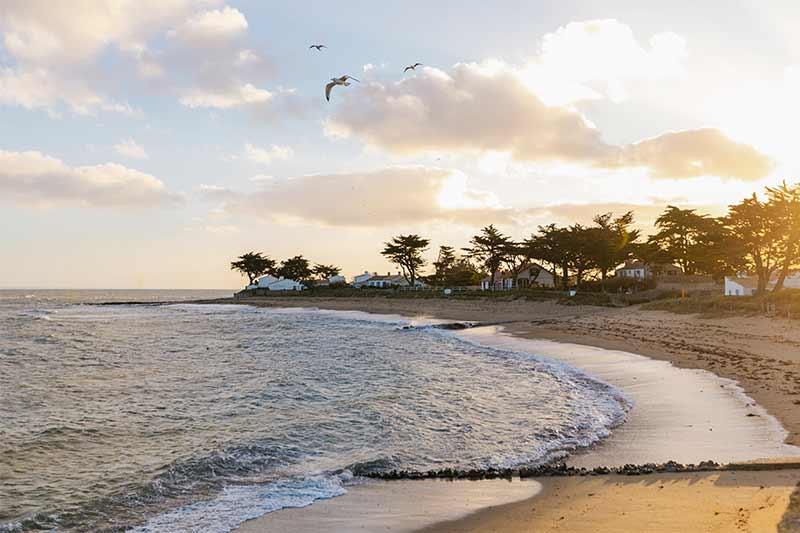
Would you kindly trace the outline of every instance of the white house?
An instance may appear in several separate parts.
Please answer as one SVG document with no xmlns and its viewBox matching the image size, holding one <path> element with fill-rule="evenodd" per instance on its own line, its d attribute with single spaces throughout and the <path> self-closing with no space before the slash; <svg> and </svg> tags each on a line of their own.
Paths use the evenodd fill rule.
<svg viewBox="0 0 800 533">
<path fill-rule="evenodd" d="M 387 275 L 373 275 L 367 280 L 366 285 L 370 287 L 383 288 L 396 287 L 394 286 L 407 287 L 410 285 L 403 275 L 387 273 Z M 415 282 L 415 287 L 424 287 L 426 284 L 418 279 Z"/>
<path fill-rule="evenodd" d="M 616 270 L 615 275 L 618 277 L 638 279 L 643 279 L 655 276 L 657 277 L 676 276 L 683 274 L 681 268 L 673 264 L 665 263 L 647 264 L 638 260 L 627 260 L 624 265 Z"/>
<path fill-rule="evenodd" d="M 544 287 L 554 287 L 556 278 L 554 274 L 543 267 L 535 263 L 527 263 L 518 268 L 517 281 L 517 288 Z M 503 271 L 496 274 L 495 281 L 494 290 L 510 290 L 514 288 L 514 276 L 512 272 L 508 271 Z M 487 276 L 481 280 L 481 290 L 492 290 L 491 277 Z"/>
<path fill-rule="evenodd" d="M 365 286 L 370 278 L 377 276 L 377 273 L 371 273 L 366 270 L 363 274 L 359 274 L 354 276 L 352 286 L 358 288 Z"/>
<path fill-rule="evenodd" d="M 278 279 L 280 278 L 269 275 L 265 275 L 257 280 L 256 287 L 261 288 L 266 288 L 270 285 L 280 280 Z"/>
<path fill-rule="evenodd" d="M 650 276 L 650 272 L 646 264 L 640 261 L 627 260 L 624 266 L 617 269 L 615 275 L 618 277 L 627 278 L 644 279 Z"/>
<path fill-rule="evenodd" d="M 344 276 L 340 275 L 335 275 L 328 278 L 328 284 L 332 285 L 339 284 L 346 284 L 346 279 Z"/>
<path fill-rule="evenodd" d="M 725 296 L 750 296 L 755 294 L 758 286 L 758 281 L 756 277 L 737 277 L 735 278 L 726 276 L 724 280 L 724 292 Z"/>
<path fill-rule="evenodd" d="M 281 278 L 274 282 L 268 285 L 266 288 L 271 291 L 300 291 L 306 288 L 303 284 L 294 280 Z"/>
</svg>

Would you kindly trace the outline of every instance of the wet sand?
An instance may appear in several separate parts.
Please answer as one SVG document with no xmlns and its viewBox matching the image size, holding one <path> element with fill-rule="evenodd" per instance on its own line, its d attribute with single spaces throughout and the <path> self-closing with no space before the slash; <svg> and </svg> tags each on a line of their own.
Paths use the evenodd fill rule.
<svg viewBox="0 0 800 533">
<path fill-rule="evenodd" d="M 578 454 L 569 460 L 579 466 L 667 460 L 733 460 L 795 453 L 793 446 L 781 447 L 780 440 L 793 444 L 800 440 L 800 410 L 794 402 L 800 395 L 800 328 L 780 320 L 746 319 L 705 320 L 660 312 L 557 305 L 549 302 L 368 299 L 262 298 L 247 303 L 275 307 L 300 306 L 487 322 L 504 322 L 505 335 L 487 335 L 480 343 L 492 339 L 502 347 L 542 351 L 619 386 L 646 404 L 630 420 L 590 453 Z M 791 495 L 800 478 L 800 471 L 774 472 L 727 472 L 708 474 L 660 474 L 632 480 L 617 476 L 547 479 L 543 493 L 523 502 L 487 508 L 454 521 L 436 509 L 435 498 L 418 503 L 433 506 L 427 516 L 438 518 L 439 523 L 425 526 L 426 531 L 775 531 L 779 521 L 792 522 L 792 511 L 787 509 Z M 671 380 L 661 374 L 679 370 L 675 367 L 711 370 L 740 384 L 701 372 L 699 382 L 684 385 L 689 395 L 674 391 L 679 404 L 667 401 L 658 406 L 658 385 L 668 392 Z M 249 531 L 277 531 L 267 523 L 286 512 L 281 511 L 249 523 Z M 606 348 L 593 353 L 568 345 L 543 343 L 541 339 Z M 361 531 L 395 530 L 392 521 L 355 529 Z M 354 505 L 350 494 L 330 501 L 330 507 Z M 351 528 L 371 513 L 351 515 Z M 322 521 L 314 506 L 302 511 Z M 675 366 L 641 357 L 632 352 L 671 362 Z M 489 498 L 493 489 L 474 481 Z M 745 394 L 763 402 L 766 409 L 749 401 Z M 770 415 L 775 415 L 789 431 L 783 431 Z M 482 335 L 478 328 L 466 334 Z"/>
</svg>

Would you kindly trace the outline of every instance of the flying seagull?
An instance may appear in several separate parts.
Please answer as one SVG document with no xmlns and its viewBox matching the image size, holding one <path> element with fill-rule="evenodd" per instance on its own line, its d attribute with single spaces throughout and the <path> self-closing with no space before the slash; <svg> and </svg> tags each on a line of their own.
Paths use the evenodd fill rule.
<svg viewBox="0 0 800 533">
<path fill-rule="evenodd" d="M 345 86 L 349 86 L 350 84 L 348 80 L 352 80 L 357 82 L 361 81 L 349 75 L 344 75 L 338 78 L 331 78 L 331 81 L 325 86 L 325 90 L 326 100 L 330 102 L 330 94 L 333 87 L 337 85 Z"/>
<path fill-rule="evenodd" d="M 415 70 L 417 66 L 422 66 L 422 64 L 418 62 L 416 63 L 405 67 L 404 72 L 406 72 L 409 70 Z"/>
<path fill-rule="evenodd" d="M 310 49 L 314 48 L 315 49 L 320 52 L 322 48 L 327 48 L 326 45 L 320 44 L 313 44 L 308 48 Z"/>
</svg>

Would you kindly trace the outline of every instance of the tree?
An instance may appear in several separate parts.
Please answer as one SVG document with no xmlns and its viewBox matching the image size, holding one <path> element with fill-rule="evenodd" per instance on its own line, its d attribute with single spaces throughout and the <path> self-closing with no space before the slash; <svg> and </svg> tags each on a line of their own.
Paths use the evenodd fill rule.
<svg viewBox="0 0 800 533">
<path fill-rule="evenodd" d="M 253 284 L 258 277 L 267 274 L 274 274 L 275 270 L 276 262 L 270 258 L 259 253 L 251 251 L 238 257 L 236 261 L 231 262 L 231 269 L 239 272 L 247 276 L 249 280 L 249 284 Z"/>
<path fill-rule="evenodd" d="M 554 224 L 538 227 L 538 233 L 533 235 L 523 243 L 525 247 L 528 258 L 533 260 L 537 260 L 550 266 L 551 270 L 555 276 L 560 268 L 562 272 L 562 286 L 565 291 L 567 289 L 569 276 L 570 258 L 565 248 L 564 228 L 559 228 Z"/>
<path fill-rule="evenodd" d="M 507 269 L 511 274 L 513 279 L 513 285 L 516 289 L 521 268 L 528 260 L 526 247 L 521 243 L 510 241 L 506 246 L 504 255 L 502 261 L 505 265 Z"/>
<path fill-rule="evenodd" d="M 783 258 L 778 277 L 772 292 L 780 291 L 791 269 L 796 266 L 800 257 L 800 185 L 788 186 L 784 180 L 778 187 L 766 187 L 767 199 L 781 234 L 780 247 L 780 253 Z"/>
<path fill-rule="evenodd" d="M 341 270 L 339 267 L 332 265 L 316 264 L 312 270 L 313 273 L 323 279 L 328 279 L 339 274 Z"/>
<path fill-rule="evenodd" d="M 466 252 L 467 256 L 476 260 L 483 265 L 486 271 L 490 273 L 492 290 L 494 290 L 496 275 L 500 268 L 508 252 L 508 248 L 512 241 L 509 237 L 504 235 L 497 230 L 493 225 L 489 225 L 481 230 L 481 233 L 472 237 L 470 241 L 471 246 L 462 249 Z"/>
<path fill-rule="evenodd" d="M 443 245 L 439 249 L 439 253 L 436 261 L 433 262 L 435 272 L 432 278 L 436 285 L 446 285 L 448 275 L 455 265 L 457 261 L 454 247 Z"/>
<path fill-rule="evenodd" d="M 308 260 L 301 255 L 299 255 L 282 261 L 277 271 L 278 276 L 287 279 L 293 280 L 307 285 L 313 273 Z"/>
<path fill-rule="evenodd" d="M 681 209 L 670 204 L 656 220 L 655 224 L 658 232 L 650 237 L 649 241 L 660 248 L 664 253 L 662 258 L 667 258 L 671 262 L 676 262 L 681 268 L 684 274 L 694 274 L 701 270 L 700 264 L 708 251 L 708 244 L 712 237 L 711 233 L 718 229 L 715 220 L 706 215 L 697 214 L 694 209 Z"/>
<path fill-rule="evenodd" d="M 784 244 L 780 226 L 780 208 L 774 204 L 760 201 L 755 194 L 737 204 L 729 206 L 729 212 L 725 220 L 727 225 L 735 239 L 740 242 L 743 249 L 745 259 L 755 272 L 758 279 L 756 292 L 758 296 L 764 294 L 770 279 L 776 269 L 783 261 L 782 253 Z"/>
<path fill-rule="evenodd" d="M 414 287 L 419 274 L 420 269 L 426 265 L 426 260 L 422 257 L 422 253 L 428 248 L 430 241 L 415 234 L 395 236 L 391 241 L 384 243 L 385 247 L 381 254 L 400 267 L 403 276 L 410 286 Z"/>
<path fill-rule="evenodd" d="M 593 220 L 595 225 L 589 228 L 590 234 L 588 241 L 590 247 L 587 251 L 594 266 L 600 273 L 602 290 L 605 291 L 605 282 L 609 272 L 630 257 L 639 236 L 639 231 L 630 228 L 633 223 L 633 213 L 630 211 L 614 219 L 613 212 L 595 216 Z"/>
</svg>

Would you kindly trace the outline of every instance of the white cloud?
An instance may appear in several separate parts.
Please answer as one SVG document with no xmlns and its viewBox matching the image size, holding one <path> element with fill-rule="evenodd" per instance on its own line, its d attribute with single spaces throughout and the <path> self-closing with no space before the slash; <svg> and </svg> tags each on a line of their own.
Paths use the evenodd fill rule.
<svg viewBox="0 0 800 533">
<path fill-rule="evenodd" d="M 243 34 L 248 29 L 248 24 L 244 15 L 236 9 L 226 6 L 221 9 L 204 11 L 193 16 L 184 22 L 177 28 L 169 34 L 190 44 L 212 43 L 224 40 L 230 40 Z"/>
<path fill-rule="evenodd" d="M 367 172 L 311 175 L 262 182 L 263 186 L 259 191 L 244 193 L 218 188 L 208 188 L 203 191 L 206 198 L 221 203 L 221 211 L 229 215 L 244 215 L 269 220 L 330 226 L 384 226 L 441 221 L 473 225 L 495 222 L 510 222 L 522 213 L 501 207 L 492 193 L 470 189 L 466 175 L 454 170 L 416 166 L 412 167 L 389 167 Z"/>
<path fill-rule="evenodd" d="M 56 108 L 61 101 L 77 114 L 84 115 L 91 115 L 97 110 L 120 113 L 128 116 L 140 115 L 140 111 L 133 108 L 128 104 L 111 101 L 93 91 L 81 80 L 70 80 L 55 76 L 44 68 L 16 69 L 0 67 L 0 104 L 19 106 L 28 109 L 44 108 L 57 116 Z"/>
<path fill-rule="evenodd" d="M 581 100 L 607 98 L 617 102 L 627 98 L 628 85 L 643 80 L 656 80 L 685 76 L 684 62 L 687 56 L 686 41 L 682 36 L 671 32 L 655 34 L 649 40 L 649 47 L 641 46 L 630 27 L 613 19 L 605 19 L 570 23 L 543 37 L 540 56 L 521 70 L 520 75 L 546 103 L 553 105 L 563 105 Z"/>
<path fill-rule="evenodd" d="M 60 160 L 37 151 L 16 152 L 0 151 L 0 199 L 6 203 L 39 207 L 62 206 L 95 207 L 151 207 L 179 203 L 183 197 L 169 191 L 164 183 L 151 175 L 113 163 L 88 166 L 70 167 Z"/>
<path fill-rule="evenodd" d="M 644 167 L 653 178 L 682 178 L 706 176 L 753 180 L 763 178 L 772 169 L 769 159 L 752 147 L 734 142 L 717 129 L 709 128 L 679 132 L 669 132 L 641 142 L 623 146 L 610 145 L 589 121 L 573 107 L 546 105 L 523 80 L 516 68 L 500 61 L 493 60 L 482 63 L 457 64 L 447 72 L 427 67 L 413 77 L 387 84 L 372 82 L 342 93 L 336 109 L 325 124 L 327 135 L 344 137 L 357 136 L 371 146 L 402 155 L 426 153 L 460 152 L 481 156 L 480 166 L 503 167 L 509 157 L 517 161 L 536 162 L 558 161 L 605 168 Z M 505 155 L 486 158 L 493 153 Z"/>
<path fill-rule="evenodd" d="M 139 159 L 149 159 L 149 155 L 144 148 L 131 138 L 118 142 L 114 147 L 115 151 L 119 154 L 125 157 Z"/>
<path fill-rule="evenodd" d="M 291 147 L 285 146 L 273 145 L 269 148 L 261 148 L 246 142 L 244 149 L 245 156 L 251 161 L 262 164 L 268 164 L 275 160 L 283 160 L 288 159 L 293 156 L 293 151 Z"/>
<path fill-rule="evenodd" d="M 212 108 L 225 109 L 252 104 L 263 104 L 273 98 L 273 94 L 269 91 L 264 89 L 260 89 L 248 83 L 243 85 L 235 86 L 219 90 L 193 89 L 186 92 L 180 99 L 182 105 L 192 108 Z"/>
</svg>

